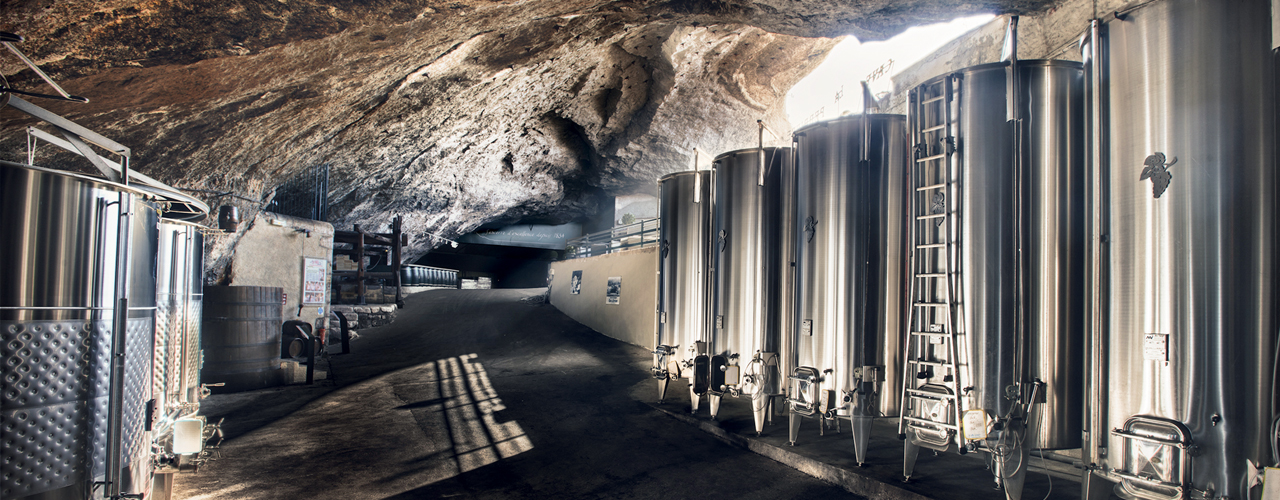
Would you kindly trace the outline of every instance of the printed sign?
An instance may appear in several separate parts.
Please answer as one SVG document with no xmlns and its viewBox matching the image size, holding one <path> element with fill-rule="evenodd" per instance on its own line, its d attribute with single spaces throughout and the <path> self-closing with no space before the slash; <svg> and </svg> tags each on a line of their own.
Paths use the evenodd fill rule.
<svg viewBox="0 0 1280 500">
<path fill-rule="evenodd" d="M 1143 352 L 1145 360 L 1168 362 L 1168 334 L 1148 333 L 1144 335 Z"/>
<path fill-rule="evenodd" d="M 616 305 L 620 303 L 621 277 L 609 277 L 607 282 L 606 297 L 606 304 Z"/>
<path fill-rule="evenodd" d="M 303 289 L 302 304 L 323 304 L 327 303 L 326 296 L 326 277 L 328 269 L 328 263 L 326 259 L 304 257 Z"/>
<path fill-rule="evenodd" d="M 582 270 L 577 270 L 572 273 L 570 287 L 570 294 L 580 294 L 581 290 L 582 276 Z"/>
</svg>

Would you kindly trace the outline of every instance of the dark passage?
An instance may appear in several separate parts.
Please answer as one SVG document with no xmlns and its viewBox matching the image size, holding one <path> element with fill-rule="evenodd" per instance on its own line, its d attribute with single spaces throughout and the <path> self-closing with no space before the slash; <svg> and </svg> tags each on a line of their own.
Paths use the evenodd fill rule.
<svg viewBox="0 0 1280 500">
<path fill-rule="evenodd" d="M 646 350 L 609 339 L 567 318 L 552 306 L 523 300 L 541 293 L 535 290 L 436 290 L 410 296 L 394 325 L 362 331 L 350 354 L 331 358 L 333 380 L 326 385 L 300 386 L 216 396 L 205 402 L 213 420 L 225 416 L 228 436 L 220 458 L 198 474 L 178 477 L 176 498 L 341 498 L 345 499 L 430 498 L 860 498 L 763 457 L 726 444 L 631 397 L 636 384 L 653 385 L 646 370 L 651 358 Z"/>
</svg>

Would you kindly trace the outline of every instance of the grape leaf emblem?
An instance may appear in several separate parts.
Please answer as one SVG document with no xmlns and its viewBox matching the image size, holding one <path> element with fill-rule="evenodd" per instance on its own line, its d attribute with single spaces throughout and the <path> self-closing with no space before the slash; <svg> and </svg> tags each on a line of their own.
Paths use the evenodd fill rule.
<svg viewBox="0 0 1280 500">
<path fill-rule="evenodd" d="M 1141 173 L 1139 181 L 1145 180 L 1149 178 L 1152 180 L 1154 197 L 1159 198 L 1165 192 L 1171 181 L 1172 175 L 1167 168 L 1177 163 L 1177 157 L 1173 157 L 1171 161 L 1166 162 L 1166 155 L 1160 152 L 1156 152 L 1147 157 L 1144 162 L 1145 166 Z"/>
<path fill-rule="evenodd" d="M 945 214 L 946 210 L 945 194 L 941 192 L 935 192 L 931 199 L 930 214 Z M 940 226 L 945 222 L 945 218 L 939 218 L 935 224 L 936 226 Z"/>
<path fill-rule="evenodd" d="M 816 231 L 817 219 L 811 215 L 806 218 L 804 232 L 807 233 L 807 242 L 811 242 L 813 238 Z"/>
</svg>

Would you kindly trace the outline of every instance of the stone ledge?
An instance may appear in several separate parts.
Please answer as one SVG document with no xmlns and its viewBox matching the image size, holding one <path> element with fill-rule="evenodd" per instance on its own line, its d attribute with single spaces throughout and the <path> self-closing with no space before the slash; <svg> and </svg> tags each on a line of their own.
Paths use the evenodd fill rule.
<svg viewBox="0 0 1280 500">
<path fill-rule="evenodd" d="M 330 306 L 333 312 L 341 312 L 348 319 L 349 329 L 362 329 L 385 325 L 394 322 L 398 309 L 395 304 L 376 304 L 364 305 L 334 304 Z"/>
<path fill-rule="evenodd" d="M 666 394 L 667 402 L 659 403 L 656 399 L 656 380 L 649 379 L 632 387 L 631 397 L 686 424 L 690 424 L 728 444 L 757 453 L 809 475 L 839 486 L 852 493 L 880 500 L 955 500 L 1004 498 L 1003 493 L 993 489 L 995 481 L 980 452 L 963 455 L 952 453 L 935 454 L 921 449 L 911 482 L 902 481 L 902 442 L 898 440 L 896 419 L 886 418 L 876 419 L 873 425 L 867 465 L 859 467 L 853 456 L 853 446 L 848 421 L 842 421 L 843 429 L 828 429 L 823 436 L 817 420 L 802 420 L 799 442 L 793 446 L 788 444 L 788 416 L 780 401 L 762 435 L 756 435 L 747 400 L 727 397 L 722 401 L 718 419 L 708 419 L 708 401 L 703 397 L 697 415 L 690 413 L 688 384 L 684 379 L 672 380 Z M 1043 459 L 1038 452 L 1029 462 L 1023 499 L 1078 500 L 1081 486 L 1080 471 L 1057 459 Z"/>
</svg>

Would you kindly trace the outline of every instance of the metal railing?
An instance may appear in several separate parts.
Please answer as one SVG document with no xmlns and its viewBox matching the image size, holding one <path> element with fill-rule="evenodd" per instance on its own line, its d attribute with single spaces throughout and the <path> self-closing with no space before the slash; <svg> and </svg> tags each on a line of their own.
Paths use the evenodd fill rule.
<svg viewBox="0 0 1280 500">
<path fill-rule="evenodd" d="M 328 188 L 330 164 L 319 164 L 300 172 L 277 187 L 275 192 L 275 196 L 265 210 L 280 214 L 320 221 L 327 221 L 328 215 Z"/>
<path fill-rule="evenodd" d="M 612 253 L 634 248 L 641 248 L 657 244 L 659 223 L 657 218 L 640 220 L 630 224 L 616 226 L 610 229 L 590 234 L 568 241 L 566 259 L 583 258 Z"/>
</svg>

